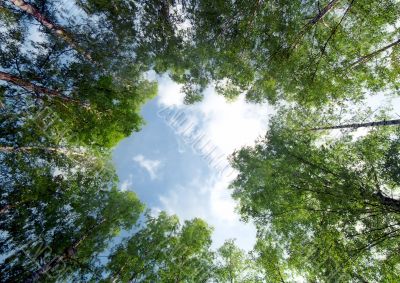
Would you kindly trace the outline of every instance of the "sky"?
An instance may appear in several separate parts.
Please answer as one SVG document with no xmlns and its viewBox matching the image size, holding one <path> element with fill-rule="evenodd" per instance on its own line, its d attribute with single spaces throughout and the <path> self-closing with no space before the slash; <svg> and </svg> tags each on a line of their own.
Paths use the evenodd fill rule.
<svg viewBox="0 0 400 283">
<path fill-rule="evenodd" d="M 246 250 L 251 250 L 255 241 L 255 227 L 250 223 L 243 223 L 235 209 L 236 203 L 232 198 L 228 186 L 237 173 L 229 166 L 228 158 L 235 150 L 247 145 L 251 145 L 266 132 L 269 115 L 273 114 L 273 109 L 267 104 L 251 104 L 245 102 L 244 97 L 239 97 L 235 102 L 228 102 L 221 96 L 216 94 L 212 87 L 206 89 L 203 101 L 189 106 L 183 104 L 183 95 L 178 84 L 169 79 L 167 75 L 157 76 L 153 73 L 149 73 L 149 78 L 158 80 L 158 96 L 143 107 L 142 114 L 146 122 L 141 131 L 134 133 L 119 144 L 113 152 L 113 158 L 120 181 L 120 190 L 133 190 L 154 214 L 163 210 L 178 215 L 181 221 L 198 217 L 203 219 L 214 228 L 213 239 L 214 248 L 221 246 L 226 239 L 235 239 L 239 247 Z"/>
</svg>

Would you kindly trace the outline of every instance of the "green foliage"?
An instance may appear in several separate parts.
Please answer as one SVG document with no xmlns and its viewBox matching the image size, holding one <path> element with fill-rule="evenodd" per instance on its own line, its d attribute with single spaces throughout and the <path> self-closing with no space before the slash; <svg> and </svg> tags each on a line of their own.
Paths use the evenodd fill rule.
<svg viewBox="0 0 400 283">
<path fill-rule="evenodd" d="M 211 277 L 212 265 L 212 254 L 210 250 L 211 238 L 211 230 L 205 222 L 199 219 L 195 219 L 191 221 L 187 221 L 181 226 L 176 216 L 169 216 L 162 212 L 159 216 L 155 217 L 147 215 L 143 226 L 139 228 L 132 236 L 124 240 L 113 252 L 109 257 L 110 260 L 106 268 L 110 281 L 116 280 L 119 282 L 130 282 L 133 280 L 142 280 L 145 282 L 202 282 Z"/>
<path fill-rule="evenodd" d="M 238 248 L 235 244 L 234 240 L 228 240 L 217 250 L 217 257 L 215 273 L 215 278 L 217 282 L 241 282 L 245 283 L 258 282 L 263 282 L 263 274 L 262 269 L 257 266 L 256 261 L 242 250 Z"/>
<path fill-rule="evenodd" d="M 0 223 L 1 282 L 56 282 L 60 281 L 93 282 L 130 282 L 134 280 L 146 282 L 291 282 L 300 276 L 311 282 L 399 282 L 399 233 L 400 131 L 394 127 L 369 129 L 365 135 L 357 136 L 345 131 L 336 137 L 312 130 L 321 126 L 338 124 L 344 118 L 359 122 L 364 111 L 348 114 L 358 106 L 347 102 L 359 102 L 366 95 L 382 92 L 398 95 L 399 68 L 398 25 L 400 2 L 394 0 L 372 1 L 363 0 L 337 1 L 248 1 L 78 0 L 73 2 L 82 9 L 79 20 L 69 13 L 62 13 L 63 1 L 26 1 L 31 9 L 23 9 L 11 1 L 2 1 L 0 7 L 0 58 L 1 70 L 0 101 L 0 168 L 1 172 Z M 134 193 L 118 191 L 116 175 L 112 166 L 110 148 L 142 127 L 141 106 L 158 93 L 156 83 L 145 80 L 145 72 L 150 70 L 167 74 L 184 88 L 186 104 L 201 101 L 203 92 L 210 84 L 230 101 L 244 93 L 249 102 L 268 102 L 278 105 L 294 105 L 298 111 L 281 110 L 271 123 L 267 136 L 252 147 L 243 148 L 234 154 L 232 161 L 239 174 L 232 186 L 242 217 L 246 220 L 254 220 L 258 230 L 256 247 L 247 255 L 230 239 L 214 253 L 211 249 L 211 229 L 203 220 L 195 219 L 180 224 L 177 217 L 161 213 L 155 217 L 147 214 L 138 222 L 144 208 Z M 124 230 L 131 234 L 111 248 L 118 234 Z"/>
<path fill-rule="evenodd" d="M 2 234 L 0 244 L 1 253 L 6 255 L 1 267 L 1 280 L 5 282 L 14 282 L 45 278 L 54 283 L 54 279 L 70 278 L 77 274 L 87 274 L 87 268 L 95 267 L 98 253 L 104 251 L 108 246 L 109 241 L 122 229 L 129 229 L 135 224 L 143 210 L 143 206 L 133 192 L 117 192 L 117 179 L 112 168 L 108 168 L 97 160 L 80 160 L 80 164 L 64 155 L 50 154 L 41 154 L 37 152 L 14 152 L 1 156 L 2 164 L 1 169 L 4 177 L 1 182 L 2 186 L 1 209 L 0 219 Z M 40 270 L 46 266 L 46 271 Z"/>
<path fill-rule="evenodd" d="M 138 80 L 134 85 L 118 86 L 114 84 L 111 77 L 101 77 L 95 81 L 86 81 L 78 82 L 76 92 L 73 93 L 73 97 L 79 98 L 82 102 L 78 105 L 72 105 L 66 109 L 62 104 L 58 113 L 63 129 L 71 119 L 70 130 L 75 135 L 71 138 L 71 142 L 77 142 L 81 144 L 93 145 L 109 147 L 113 147 L 122 139 L 128 136 L 134 131 L 139 131 L 143 122 L 139 113 L 141 105 L 148 99 L 154 97 L 157 92 L 157 88 L 156 84 L 145 81 Z"/>
<path fill-rule="evenodd" d="M 65 138 L 70 142 L 81 145 L 105 147 L 113 147 L 123 138 L 140 129 L 143 122 L 139 113 L 141 105 L 156 95 L 157 91 L 156 84 L 148 81 L 144 78 L 142 65 L 134 62 L 132 56 L 127 56 L 128 49 L 117 46 L 117 40 L 124 37 L 115 31 L 106 32 L 100 28 L 97 34 L 90 19 L 81 19 L 87 22 L 87 26 L 85 30 L 69 28 L 65 31 L 72 40 L 65 40 L 64 36 L 59 36 L 50 30 L 45 33 L 43 41 L 36 42 L 29 39 L 29 33 L 23 33 L 23 36 L 15 40 L 15 30 L 23 30 L 30 27 L 31 23 L 20 17 L 17 10 L 7 6 L 15 24 L 8 24 L 10 20 L 4 20 L 5 29 L 9 34 L 2 45 L 1 63 L 6 73 L 17 77 L 26 84 L 32 84 L 47 90 L 33 92 L 26 89 L 22 83 L 8 83 L 1 87 L 5 88 L 3 103 L 7 112 L 18 113 L 22 111 L 38 112 L 45 111 L 54 113 L 51 123 L 55 128 L 48 131 L 69 133 Z M 54 21 L 54 8 L 51 4 L 38 2 L 36 6 L 48 20 Z M 81 54 L 86 47 L 91 53 L 92 60 L 88 60 Z M 64 19 L 69 23 L 73 24 L 73 19 Z M 31 52 L 27 51 L 27 47 L 35 50 Z"/>
<path fill-rule="evenodd" d="M 183 61 L 177 61 L 171 69 L 173 73 L 177 69 L 182 80 L 186 82 L 187 102 L 194 102 L 208 83 L 230 82 L 216 90 L 230 99 L 244 92 L 249 101 L 260 102 L 266 100 L 273 103 L 280 99 L 295 101 L 305 105 L 320 105 L 339 98 L 359 100 L 365 93 L 386 90 L 397 91 L 398 72 L 396 72 L 397 45 L 388 50 L 389 56 L 384 52 L 378 52 L 365 62 L 354 65 L 359 59 L 397 40 L 396 20 L 399 15 L 399 3 L 391 0 L 383 1 L 338 1 L 320 17 L 317 17 L 331 1 L 318 2 L 314 1 L 217 1 L 200 0 L 196 1 L 185 1 L 184 12 L 191 25 L 183 36 L 187 38 L 184 42 Z M 191 93 L 197 89 L 196 94 Z"/>
<path fill-rule="evenodd" d="M 274 118 L 266 138 L 252 148 L 245 148 L 237 152 L 233 158 L 233 166 L 241 172 L 233 183 L 234 197 L 240 201 L 240 211 L 243 216 L 255 220 L 260 234 L 258 248 L 262 252 L 265 246 L 272 248 L 272 254 L 267 254 L 267 258 L 275 254 L 274 264 L 262 259 L 271 274 L 274 269 L 281 268 L 298 271 L 312 281 L 335 282 L 339 277 L 348 282 L 356 274 L 368 281 L 377 282 L 384 278 L 398 278 L 399 274 L 397 266 L 399 259 L 396 251 L 399 247 L 399 200 L 391 196 L 399 193 L 399 183 L 389 166 L 396 164 L 398 155 L 387 154 L 398 144 L 399 133 L 397 128 L 384 128 L 372 129 L 367 134 L 356 139 L 349 134 L 345 134 L 335 139 L 320 139 L 316 132 L 305 129 L 301 130 L 285 125 L 289 120 L 284 116 Z"/>
</svg>

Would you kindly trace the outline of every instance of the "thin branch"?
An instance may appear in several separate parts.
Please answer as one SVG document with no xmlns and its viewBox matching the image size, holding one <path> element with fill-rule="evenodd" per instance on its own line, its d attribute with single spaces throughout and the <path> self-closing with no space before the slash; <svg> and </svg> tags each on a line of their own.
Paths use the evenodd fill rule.
<svg viewBox="0 0 400 283">
<path fill-rule="evenodd" d="M 375 51 L 369 54 L 363 56 L 358 59 L 354 62 L 350 64 L 350 68 L 352 68 L 358 65 L 366 62 L 370 60 L 377 55 L 393 47 L 400 45 L 400 39 L 399 39 L 394 42 Z"/>
</svg>

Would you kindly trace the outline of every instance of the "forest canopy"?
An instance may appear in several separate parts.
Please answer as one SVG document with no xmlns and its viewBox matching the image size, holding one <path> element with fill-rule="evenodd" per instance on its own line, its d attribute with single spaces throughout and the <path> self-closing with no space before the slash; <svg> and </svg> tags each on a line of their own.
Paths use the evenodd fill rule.
<svg viewBox="0 0 400 283">
<path fill-rule="evenodd" d="M 393 109 L 382 108 L 374 112 L 365 106 L 375 97 L 398 98 L 400 82 L 400 2 L 395 0 L 327 0 L 321 1 L 277 0 L 216 1 L 202 0 L 53 0 L 2 0 L 0 7 L 0 282 L 301 282 L 400 282 L 400 120 Z M 237 174 L 230 187 L 242 220 L 255 223 L 258 239 L 252 251 L 244 251 L 230 238 L 218 249 L 212 247 L 213 228 L 200 218 L 182 221 L 164 212 L 155 213 L 146 208 L 133 189 L 121 191 L 111 152 L 124 139 L 141 130 L 145 123 L 141 113 L 142 107 L 158 94 L 158 82 L 150 78 L 149 72 L 167 76 L 182 87 L 186 105 L 202 101 L 206 89 L 211 86 L 229 102 L 244 96 L 247 103 L 273 105 L 276 113 L 270 118 L 268 132 L 253 145 L 239 149 L 229 159 Z"/>
</svg>

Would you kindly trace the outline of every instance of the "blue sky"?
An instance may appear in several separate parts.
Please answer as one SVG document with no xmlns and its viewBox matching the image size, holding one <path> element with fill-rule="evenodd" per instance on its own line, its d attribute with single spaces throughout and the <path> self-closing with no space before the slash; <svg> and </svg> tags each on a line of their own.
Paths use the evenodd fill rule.
<svg viewBox="0 0 400 283">
<path fill-rule="evenodd" d="M 167 76 L 156 76 L 151 73 L 148 77 L 158 80 L 159 88 L 157 97 L 145 105 L 142 111 L 146 124 L 141 131 L 124 140 L 115 148 L 113 157 L 120 180 L 120 189 L 135 191 L 143 202 L 156 213 L 162 210 L 178 215 L 182 220 L 199 217 L 207 221 L 214 229 L 213 240 L 214 247 L 220 246 L 225 239 L 235 238 L 239 246 L 249 251 L 252 247 L 255 239 L 255 230 L 252 224 L 241 222 L 235 210 L 235 204 L 227 187 L 236 174 L 229 166 L 227 158 L 234 150 L 246 145 L 251 145 L 258 137 L 263 135 L 267 128 L 268 117 L 273 111 L 267 104 L 256 105 L 245 103 L 243 96 L 234 102 L 228 102 L 222 97 L 217 95 L 212 87 L 206 89 L 204 101 L 190 106 L 184 105 L 180 86 L 171 81 Z"/>
</svg>

